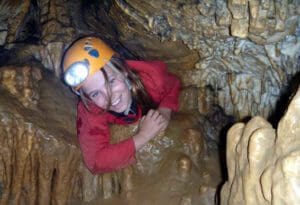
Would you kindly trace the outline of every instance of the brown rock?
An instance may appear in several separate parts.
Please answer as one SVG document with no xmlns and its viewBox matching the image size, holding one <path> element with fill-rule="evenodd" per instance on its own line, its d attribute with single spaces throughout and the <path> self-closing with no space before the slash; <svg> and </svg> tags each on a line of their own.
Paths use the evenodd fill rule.
<svg viewBox="0 0 300 205">
<path fill-rule="evenodd" d="M 300 88 L 291 102 L 288 109 L 278 126 L 277 131 L 273 129 L 271 125 L 263 119 L 259 117 L 252 118 L 246 125 L 242 123 L 235 124 L 228 132 L 227 147 L 228 180 L 222 188 L 221 200 L 221 205 L 232 204 L 278 204 L 299 204 L 300 199 L 296 193 L 299 189 L 298 183 L 299 179 L 299 159 L 300 155 L 299 148 L 299 132 L 299 115 L 300 109 L 299 105 L 300 93 Z"/>
</svg>

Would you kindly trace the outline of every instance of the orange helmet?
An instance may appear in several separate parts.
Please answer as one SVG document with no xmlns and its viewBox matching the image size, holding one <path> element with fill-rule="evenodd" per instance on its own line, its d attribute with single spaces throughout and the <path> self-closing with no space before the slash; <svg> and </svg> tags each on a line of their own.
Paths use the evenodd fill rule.
<svg viewBox="0 0 300 205">
<path fill-rule="evenodd" d="M 76 41 L 69 47 L 64 56 L 63 61 L 63 67 L 64 79 L 67 84 L 77 91 L 82 85 L 82 84 L 87 77 L 94 74 L 97 71 L 103 68 L 106 63 L 107 63 L 116 52 L 113 50 L 100 39 L 95 37 L 85 37 Z"/>
</svg>

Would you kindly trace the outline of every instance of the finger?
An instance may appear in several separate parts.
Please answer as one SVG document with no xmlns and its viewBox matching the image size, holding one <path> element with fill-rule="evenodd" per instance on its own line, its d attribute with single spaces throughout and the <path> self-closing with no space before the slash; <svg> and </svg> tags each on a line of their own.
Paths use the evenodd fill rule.
<svg viewBox="0 0 300 205">
<path fill-rule="evenodd" d="M 152 118 L 155 120 L 156 120 L 161 116 L 159 112 L 158 111 L 154 111 L 156 112 L 153 112 Z"/>
<path fill-rule="evenodd" d="M 139 121 L 142 122 L 143 122 L 146 116 L 142 116 L 141 120 Z"/>
<path fill-rule="evenodd" d="M 164 123 L 166 121 L 162 115 L 159 115 L 157 118 L 158 122 L 160 123 Z"/>
<path fill-rule="evenodd" d="M 152 117 L 152 116 L 155 111 L 151 109 L 151 110 L 148 111 L 147 116 Z"/>
</svg>

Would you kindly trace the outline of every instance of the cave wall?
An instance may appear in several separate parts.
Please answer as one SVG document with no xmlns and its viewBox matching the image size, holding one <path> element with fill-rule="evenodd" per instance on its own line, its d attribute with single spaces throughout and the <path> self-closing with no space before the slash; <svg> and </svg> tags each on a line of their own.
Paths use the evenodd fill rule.
<svg viewBox="0 0 300 205">
<path fill-rule="evenodd" d="M 291 101 L 287 111 L 279 123 L 277 129 L 274 129 L 269 122 L 260 117 L 255 117 L 246 123 L 237 123 L 229 129 L 227 136 L 227 151 L 228 179 L 222 188 L 221 195 L 221 205 L 235 205 L 239 204 L 252 205 L 256 204 L 265 205 L 271 205 L 280 204 L 284 205 L 300 203 L 300 197 L 298 193 L 300 189 L 299 177 L 300 171 L 300 125 L 299 113 L 300 111 L 300 87 Z"/>
<path fill-rule="evenodd" d="M 119 22 L 118 27 L 121 32 L 121 39 L 138 54 L 143 52 L 144 47 L 137 49 L 137 37 L 144 30 L 144 35 L 153 34 L 159 41 L 171 43 L 181 41 L 184 45 L 179 47 L 186 47 L 198 53 L 198 59 L 192 58 L 185 60 L 190 61 L 198 60 L 193 67 L 188 64 L 181 63 L 181 59 L 193 56 L 190 52 L 183 56 L 176 56 L 176 51 L 170 49 L 167 55 L 159 53 L 163 57 L 150 56 L 156 58 L 163 59 L 172 64 L 176 64 L 174 72 L 182 77 L 183 84 L 187 87 L 196 87 L 198 91 L 198 110 L 202 112 L 203 103 L 211 104 L 215 103 L 221 106 L 227 114 L 233 115 L 239 119 L 249 116 L 260 115 L 266 117 L 270 115 L 276 106 L 277 101 L 292 76 L 299 72 L 299 4 L 295 1 L 249 1 L 243 0 L 231 1 L 125 1 L 116 1 L 116 6 L 112 5 L 111 14 L 112 18 Z M 125 13 L 125 17 L 120 19 L 120 13 Z M 132 21 L 127 21 L 129 16 Z"/>
<path fill-rule="evenodd" d="M 180 111 L 184 113 L 197 113 L 206 117 L 183 117 L 174 122 L 173 127 L 181 127 L 181 134 L 177 129 L 176 142 L 180 152 L 176 158 L 167 158 L 169 152 L 163 152 L 167 160 L 160 170 L 163 174 L 159 180 L 170 183 L 170 190 L 176 182 L 190 182 L 185 177 L 195 172 L 201 175 L 198 182 L 191 181 L 197 199 L 208 205 L 213 203 L 217 184 L 211 185 L 212 177 L 207 170 L 199 173 L 200 155 L 204 153 L 205 147 L 218 146 L 220 129 L 229 120 L 218 113 L 223 112 L 213 105 L 221 107 L 227 115 L 232 115 L 238 120 L 248 116 L 259 115 L 266 118 L 271 116 L 278 107 L 279 98 L 289 92 L 291 80 L 299 84 L 300 58 L 300 32 L 299 19 L 300 9 L 298 0 L 229 0 L 203 1 L 191 0 L 186 1 L 130 0 L 99 1 L 33 0 L 2 0 L 0 4 L 0 65 L 1 93 L 0 106 L 1 124 L 0 129 L 1 151 L 0 202 L 5 204 L 9 201 L 13 204 L 67 204 L 71 200 L 90 201 L 98 197 L 108 199 L 124 190 L 130 191 L 132 170 L 93 177 L 83 165 L 78 146 L 75 139 L 75 99 L 58 80 L 61 75 L 60 62 L 65 48 L 77 37 L 92 34 L 100 36 L 125 57 L 138 59 L 162 60 L 168 63 L 170 71 L 178 75 L 183 84 L 180 100 Z M 284 129 L 290 129 L 287 124 L 300 121 L 292 114 L 287 114 L 280 124 L 276 135 L 271 125 L 261 118 L 255 118 L 244 126 L 259 129 L 264 126 L 263 134 L 249 141 L 250 136 L 242 133 L 241 124 L 234 126 L 228 134 L 233 143 L 241 139 L 240 145 L 228 143 L 228 168 L 229 178 L 222 190 L 222 204 L 255 203 L 259 201 L 266 204 L 273 204 L 277 202 L 298 204 L 299 199 L 291 197 L 296 189 L 292 189 L 289 183 L 300 175 L 290 170 L 278 170 L 275 160 L 286 158 L 277 165 L 286 168 L 285 161 L 297 162 L 298 154 L 289 148 L 297 140 L 292 137 L 280 137 L 294 133 L 283 134 Z M 246 161 L 265 154 L 257 144 L 250 144 L 257 139 L 264 141 L 260 145 L 270 146 L 274 156 L 266 156 L 264 164 L 249 165 Z M 154 150 L 152 163 L 156 163 L 156 152 L 169 148 L 173 135 L 168 135 L 150 145 Z M 185 193 L 177 197 L 174 202 L 182 204 L 193 204 L 193 195 Z M 154 165 L 140 162 L 139 167 L 134 169 L 141 172 Z M 263 188 L 246 196 L 241 193 L 258 187 L 262 183 Z M 44 72 L 53 72 L 57 78 L 48 78 Z M 144 149 L 140 154 L 140 159 L 149 157 Z M 253 156 L 248 156 L 244 151 L 254 149 Z M 240 135 L 231 134 L 237 127 Z M 284 202 L 284 193 L 291 201 Z M 260 175 L 264 175 L 263 182 L 259 181 Z M 40 65 L 35 67 L 32 61 Z M 170 170 L 175 175 L 168 175 Z M 279 142 L 287 145 L 282 147 Z M 244 152 L 240 155 L 241 147 Z M 129 197 L 133 194 L 128 192 Z"/>
<path fill-rule="evenodd" d="M 190 109 L 197 109 L 202 113 L 208 112 L 211 104 L 219 104 L 227 114 L 232 115 L 239 119 L 249 116 L 260 115 L 264 117 L 271 117 L 278 103 L 278 99 L 287 91 L 290 80 L 299 72 L 299 52 L 300 48 L 299 37 L 299 2 L 295 0 L 269 0 L 265 1 L 249 0 L 211 1 L 207 0 L 173 1 L 142 0 L 88 1 L 41 0 L 11 1 L 3 0 L 0 5 L 1 13 L 0 20 L 2 28 L 0 32 L 1 45 L 18 56 L 22 59 L 37 59 L 48 69 L 52 70 L 60 77 L 60 62 L 64 48 L 73 40 L 81 35 L 95 34 L 110 42 L 111 46 L 126 57 L 165 61 L 170 65 L 170 70 L 180 76 L 184 86 L 183 92 L 189 93 L 196 89 L 196 95 L 188 99 L 196 102 L 196 106 Z"/>
<path fill-rule="evenodd" d="M 93 176 L 85 167 L 82 160 L 80 150 L 76 141 L 75 116 L 75 106 L 76 100 L 66 88 L 62 84 L 59 80 L 50 75 L 43 72 L 40 66 L 34 65 L 27 65 L 25 66 L 6 66 L 0 68 L 0 93 L 1 93 L 0 104 L 0 204 L 14 204 L 18 205 L 25 204 L 70 204 L 70 200 L 88 201 L 98 196 L 105 196 L 105 193 L 114 193 L 115 190 L 110 189 L 106 187 L 102 180 L 102 176 Z"/>
<path fill-rule="evenodd" d="M 165 204 L 172 200 L 172 204 L 188 202 L 194 204 L 211 205 L 213 203 L 217 185 L 221 182 L 221 174 L 217 151 L 219 131 L 230 120 L 216 107 L 215 112 L 208 116 L 204 116 L 183 112 L 173 116 L 169 128 L 162 133 L 136 153 L 136 163 L 124 169 L 109 173 L 92 175 L 84 164 L 82 158 L 76 135 L 75 121 L 76 117 L 76 97 L 50 72 L 45 70 L 41 64 L 32 63 L 21 66 L 13 65 L 0 67 L 0 161 L 0 204 L 32 205 L 37 204 L 55 204 L 59 205 L 72 204 L 85 204 L 90 203 L 103 204 L 105 200 L 119 199 L 118 204 L 125 202 L 132 204 L 147 204 L 155 199 L 156 204 Z M 111 127 L 111 144 L 133 135 L 138 128 L 138 123 L 127 126 L 115 125 Z M 145 197 L 144 192 L 149 193 Z"/>
</svg>

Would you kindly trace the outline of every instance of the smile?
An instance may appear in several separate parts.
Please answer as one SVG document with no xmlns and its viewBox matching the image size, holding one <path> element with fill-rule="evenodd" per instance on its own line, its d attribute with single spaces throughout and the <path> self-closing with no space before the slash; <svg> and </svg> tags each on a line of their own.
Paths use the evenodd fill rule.
<svg viewBox="0 0 300 205">
<path fill-rule="evenodd" d="M 118 99 L 117 99 L 112 102 L 112 106 L 114 106 L 118 104 L 121 100 L 119 97 Z"/>
</svg>

